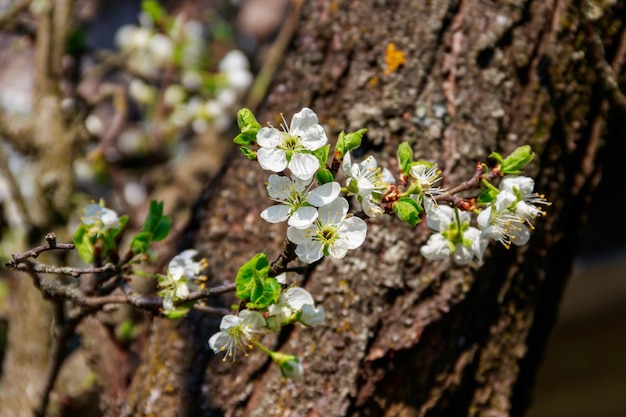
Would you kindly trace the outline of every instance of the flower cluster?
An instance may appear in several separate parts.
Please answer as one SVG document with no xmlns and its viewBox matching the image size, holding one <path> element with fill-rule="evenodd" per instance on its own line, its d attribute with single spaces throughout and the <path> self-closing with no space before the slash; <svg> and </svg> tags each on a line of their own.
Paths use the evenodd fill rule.
<svg viewBox="0 0 626 417">
<path fill-rule="evenodd" d="M 266 332 L 278 332 L 282 326 L 298 322 L 306 326 L 315 326 L 321 324 L 324 319 L 324 311 L 322 307 L 316 307 L 313 298 L 309 292 L 299 287 L 290 287 L 282 292 L 276 303 L 259 310 L 252 310 L 248 309 L 240 311 L 238 315 L 227 315 L 222 318 L 220 325 L 220 331 L 212 336 L 209 340 L 209 345 L 216 354 L 224 353 L 223 362 L 228 359 L 235 361 L 238 350 L 247 356 L 249 351 L 255 346 L 270 356 L 279 366 L 284 376 L 297 380 L 302 378 L 303 370 L 301 361 L 295 356 L 272 351 L 259 342 L 259 338 Z"/>
<path fill-rule="evenodd" d="M 306 265 L 316 262 L 327 256 L 340 260 L 364 243 L 367 232 L 366 219 L 392 214 L 413 227 L 424 218 L 432 233 L 419 252 L 426 258 L 432 260 L 449 260 L 460 265 L 482 260 L 488 244 L 492 239 L 506 246 L 523 244 L 528 241 L 534 220 L 545 213 L 540 207 L 549 204 L 544 196 L 534 193 L 534 180 L 518 174 L 534 157 L 529 147 L 521 147 L 505 158 L 494 152 L 489 156 L 496 161 L 496 165 L 478 164 L 473 178 L 453 188 L 441 188 L 442 173 L 437 164 L 424 160 L 413 160 L 413 151 L 407 143 L 402 143 L 397 150 L 398 180 L 371 155 L 359 162 L 353 161 L 351 152 L 359 147 L 365 129 L 349 133 L 341 132 L 332 152 L 325 132 L 313 110 L 305 107 L 294 115 L 288 127 L 284 118 L 280 130 L 271 126 L 261 127 L 248 109 L 238 112 L 238 124 L 241 132 L 234 140 L 247 158 L 258 161 L 262 169 L 272 171 L 266 183 L 267 195 L 275 204 L 262 211 L 259 217 L 271 223 L 288 222 L 287 235 L 290 249 L 280 254 L 289 262 L 297 258 Z M 238 350 L 246 354 L 254 345 L 269 355 L 280 367 L 284 376 L 297 379 L 302 377 L 302 363 L 297 356 L 270 351 L 258 342 L 258 335 L 268 331 L 278 331 L 282 326 L 297 322 L 305 326 L 319 325 L 324 319 L 323 308 L 315 306 L 312 295 L 302 288 L 290 287 L 270 276 L 270 265 L 264 253 L 256 255 L 239 270 L 235 281 L 237 289 L 236 294 L 243 308 L 238 315 L 227 315 L 222 320 L 220 331 L 209 340 L 212 349 L 234 359 Z M 350 212 L 350 196 L 360 203 L 363 214 L 358 216 Z M 476 190 L 475 197 L 457 197 L 458 193 Z M 345 187 L 335 179 L 344 175 Z"/>
<path fill-rule="evenodd" d="M 271 223 L 276 223 L 289 219 L 287 234 L 289 240 L 297 245 L 295 252 L 299 259 L 306 263 L 312 263 L 327 255 L 337 259 L 345 257 L 349 249 L 356 249 L 364 242 L 367 229 L 366 223 L 358 217 L 348 216 L 349 202 L 344 198 L 339 196 L 342 186 L 336 181 L 327 182 L 313 188 L 313 179 L 326 161 L 320 161 L 319 155 L 326 155 L 323 149 L 328 140 L 324 129 L 318 122 L 317 115 L 309 108 L 304 108 L 293 116 L 289 128 L 283 127 L 282 131 L 272 127 L 264 127 L 259 129 L 256 135 L 256 142 L 260 148 L 256 156 L 262 168 L 275 172 L 282 172 L 288 168 L 293 178 L 271 174 L 267 186 L 269 198 L 282 204 L 272 206 L 262 212 L 261 217 Z M 362 164 L 352 164 L 348 153 L 343 166 L 348 178 L 349 187 L 359 198 L 366 212 L 372 216 L 378 215 L 373 202 L 379 201 L 388 184 L 394 180 L 387 171 L 381 172 L 372 156 Z"/>
<path fill-rule="evenodd" d="M 444 259 L 450 257 L 458 264 L 467 264 L 475 258 L 481 261 L 489 240 L 498 241 L 508 249 L 511 244 L 522 245 L 528 242 L 533 219 L 546 213 L 536 205 L 550 205 L 544 196 L 533 193 L 534 185 L 532 178 L 514 175 L 507 175 L 502 178 L 498 189 L 490 185 L 491 195 L 496 198 L 475 208 L 476 216 L 475 227 L 471 225 L 471 213 L 449 205 L 438 205 L 433 198 L 425 198 L 424 205 L 428 227 L 435 232 L 421 249 L 421 254 L 429 260 Z"/>
<path fill-rule="evenodd" d="M 179 301 L 185 301 L 189 296 L 190 292 L 198 288 L 196 281 L 200 276 L 201 272 L 206 266 L 206 260 L 195 261 L 194 259 L 198 254 L 197 250 L 188 249 L 175 256 L 168 264 L 167 275 L 158 275 L 158 280 L 159 294 L 163 299 L 163 308 L 167 314 L 176 314 L 177 310 L 175 303 Z M 188 310 L 183 308 L 183 314 Z"/>
<path fill-rule="evenodd" d="M 210 50 L 211 46 L 207 40 L 210 36 L 203 21 L 188 19 L 182 15 L 170 15 L 156 2 L 144 2 L 144 10 L 139 14 L 138 24 L 128 24 L 119 28 L 115 37 L 125 70 L 132 76 L 128 86 L 128 94 L 136 104 L 145 122 L 146 134 L 124 135 L 119 145 L 127 153 L 137 153 L 145 150 L 147 138 L 151 135 L 156 135 L 169 141 L 182 138 L 189 133 L 202 134 L 211 128 L 221 132 L 231 127 L 236 107 L 252 84 L 253 78 L 248 58 L 242 51 L 235 49 L 225 52 Z M 86 128 L 94 135 L 102 135 L 103 123 L 95 110 L 86 119 Z"/>
</svg>

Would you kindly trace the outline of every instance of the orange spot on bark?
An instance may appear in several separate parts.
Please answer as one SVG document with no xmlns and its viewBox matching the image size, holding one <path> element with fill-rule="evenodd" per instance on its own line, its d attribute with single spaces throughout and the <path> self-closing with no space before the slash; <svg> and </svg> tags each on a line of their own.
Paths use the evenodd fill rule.
<svg viewBox="0 0 626 417">
<path fill-rule="evenodd" d="M 405 63 L 405 54 L 400 50 L 396 48 L 394 43 L 390 42 L 387 46 L 385 54 L 385 62 L 387 66 L 384 72 L 387 76 L 397 70 L 399 66 Z"/>
</svg>

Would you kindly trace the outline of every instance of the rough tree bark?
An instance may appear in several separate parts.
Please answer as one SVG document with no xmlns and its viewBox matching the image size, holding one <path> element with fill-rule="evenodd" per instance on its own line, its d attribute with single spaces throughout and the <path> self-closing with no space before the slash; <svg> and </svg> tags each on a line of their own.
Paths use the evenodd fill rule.
<svg viewBox="0 0 626 417">
<path fill-rule="evenodd" d="M 258 115 L 260 123 L 270 120 L 277 126 L 280 111 L 287 117 L 305 105 L 314 108 L 331 137 L 344 129 L 369 128 L 363 149 L 393 170 L 397 143 L 408 140 L 417 156 L 437 162 L 443 167 L 447 185 L 469 178 L 477 162 L 494 150 L 505 154 L 523 144 L 530 144 L 538 155 L 529 172 L 536 178 L 536 187 L 554 202 L 547 217 L 539 221 L 529 245 L 509 250 L 492 245 L 483 264 L 452 268 L 448 262 L 426 262 L 418 252 L 427 235 L 426 225 L 410 228 L 390 218 L 369 222 L 367 243 L 339 263 L 328 259 L 309 271 L 302 281 L 328 313 L 325 326 L 314 329 L 289 328 L 269 344 L 299 354 L 305 362 L 305 383 L 287 382 L 259 351 L 230 365 L 209 353 L 206 341 L 218 322 L 195 315 L 177 323 L 155 319 L 149 349 L 133 381 L 125 415 L 284 416 L 521 416 L 529 405 L 533 381 L 574 256 L 590 198 L 600 176 L 601 143 L 606 139 L 608 151 L 617 137 L 611 117 L 624 111 L 612 73 L 621 74 L 625 46 L 623 2 L 511 0 L 499 2 L 480 0 L 388 0 L 349 2 L 320 0 L 305 2 L 294 40 L 275 78 L 272 90 Z M 261 179 L 268 175 L 238 154 L 204 194 L 184 246 L 193 245 L 208 258 L 213 282 L 231 282 L 238 267 L 253 254 L 264 250 L 271 258 L 279 253 L 285 231 L 262 221 L 257 214 L 268 204 Z M 386 71 L 385 54 L 390 42 L 404 54 L 405 62 L 395 70 Z"/>
</svg>

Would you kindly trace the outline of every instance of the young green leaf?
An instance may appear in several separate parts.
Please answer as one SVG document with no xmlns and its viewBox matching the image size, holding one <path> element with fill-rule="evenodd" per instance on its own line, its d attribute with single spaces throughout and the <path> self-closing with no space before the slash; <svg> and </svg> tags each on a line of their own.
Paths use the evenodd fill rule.
<svg viewBox="0 0 626 417">
<path fill-rule="evenodd" d="M 256 141 L 256 135 L 261 128 L 261 125 L 257 121 L 252 111 L 246 108 L 240 109 L 237 114 L 237 123 L 241 133 L 234 139 L 234 143 L 241 145 L 253 145 Z"/>
<path fill-rule="evenodd" d="M 246 147 L 242 146 L 240 149 L 241 151 L 247 159 L 252 160 L 256 160 L 257 158 L 257 153 L 254 151 Z"/>
<path fill-rule="evenodd" d="M 152 232 L 144 231 L 137 233 L 134 237 L 131 242 L 131 251 L 135 254 L 144 254 L 148 252 L 149 246 L 152 240 Z"/>
<path fill-rule="evenodd" d="M 246 304 L 246 307 L 252 309 L 262 309 L 278 302 L 281 290 L 281 285 L 273 278 L 267 277 L 261 280 L 262 282 L 258 289 L 262 290 L 250 295 L 250 302 Z"/>
<path fill-rule="evenodd" d="M 328 161 L 328 157 L 330 145 L 326 145 L 312 152 L 314 156 L 316 156 L 318 160 L 320 163 L 320 167 L 326 167 L 327 161 Z"/>
<path fill-rule="evenodd" d="M 149 212 L 143 225 L 142 230 L 144 231 L 153 232 L 157 226 L 161 219 L 163 212 L 163 202 L 161 201 L 151 200 L 149 208 Z"/>
<path fill-rule="evenodd" d="M 316 172 L 316 178 L 319 184 L 321 185 L 335 181 L 334 180 L 334 178 L 330 170 L 326 169 L 321 169 Z"/>
<path fill-rule="evenodd" d="M 407 142 L 402 142 L 398 147 L 397 156 L 399 168 L 402 173 L 410 173 L 410 166 L 412 162 L 413 156 L 413 151 Z"/>
<path fill-rule="evenodd" d="M 81 224 L 76 231 L 73 236 L 73 241 L 79 255 L 86 263 L 91 264 L 93 261 L 94 249 L 93 244 L 89 236 L 89 229 L 87 225 Z"/>
<path fill-rule="evenodd" d="M 507 174 L 517 174 L 529 163 L 533 160 L 535 154 L 532 151 L 530 146 L 527 145 L 516 148 L 501 164 L 500 168 L 500 172 Z"/>
<path fill-rule="evenodd" d="M 367 129 L 361 129 L 357 131 L 349 133 L 341 132 L 340 133 L 334 150 L 339 152 L 343 155 L 352 150 L 356 149 L 361 146 L 363 136 L 367 131 Z"/>
<path fill-rule="evenodd" d="M 165 15 L 165 11 L 157 0 L 144 0 L 142 3 L 142 8 L 143 12 L 147 14 L 153 22 L 157 22 Z"/>
<path fill-rule="evenodd" d="M 172 310 L 163 310 L 162 313 L 165 317 L 172 319 L 178 319 L 184 317 L 189 312 L 191 308 L 182 306 L 178 306 Z"/>
<path fill-rule="evenodd" d="M 402 221 L 406 222 L 412 226 L 416 225 L 421 221 L 420 216 L 422 209 L 420 205 L 416 201 L 412 199 L 407 197 L 403 197 L 394 203 L 392 207 L 394 212 L 398 218 Z"/>
<path fill-rule="evenodd" d="M 236 291 L 236 297 L 243 301 L 260 297 L 263 292 L 263 280 L 266 278 L 269 271 L 269 262 L 266 254 L 262 253 L 258 253 L 252 257 L 252 258 L 239 268 L 235 279 Z"/>
<path fill-rule="evenodd" d="M 157 225 L 153 231 L 152 241 L 159 241 L 165 239 L 169 233 L 170 228 L 172 223 L 170 216 L 162 216 Z"/>
</svg>

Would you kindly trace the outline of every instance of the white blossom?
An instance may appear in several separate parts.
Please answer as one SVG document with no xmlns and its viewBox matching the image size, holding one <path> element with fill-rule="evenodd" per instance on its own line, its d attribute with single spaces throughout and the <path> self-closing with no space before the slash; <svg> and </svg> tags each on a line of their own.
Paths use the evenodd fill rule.
<svg viewBox="0 0 626 417">
<path fill-rule="evenodd" d="M 497 199 L 505 199 L 510 202 L 510 206 L 511 210 L 532 228 L 532 222 L 536 217 L 546 215 L 545 211 L 541 210 L 537 205 L 550 205 L 551 203 L 546 200 L 545 196 L 533 192 L 534 188 L 534 181 L 531 177 L 509 175 L 503 178 L 500 183 L 499 187 L 500 193 Z"/>
<path fill-rule="evenodd" d="M 84 207 L 81 221 L 86 225 L 90 226 L 90 233 L 97 234 L 119 227 L 120 221 L 116 212 L 110 209 L 101 206 L 95 203 L 92 203 Z"/>
<path fill-rule="evenodd" d="M 442 180 L 441 171 L 436 164 L 432 164 L 425 161 L 422 161 L 415 164 L 411 167 L 410 175 L 413 179 L 419 193 L 417 194 L 419 202 L 423 201 L 423 197 L 426 196 L 432 197 L 438 194 L 442 194 L 444 192 L 436 185 Z"/>
<path fill-rule="evenodd" d="M 376 159 L 372 156 L 368 157 L 360 163 L 353 163 L 349 152 L 344 155 L 342 165 L 342 169 L 348 178 L 346 184 L 349 192 L 357 195 L 357 198 L 361 204 L 364 212 L 370 217 L 377 217 L 383 214 L 383 210 L 378 204 L 390 184 L 394 184 L 395 180 L 389 170 L 379 168 Z"/>
<path fill-rule="evenodd" d="M 212 336 L 209 340 L 209 346 L 213 349 L 214 353 L 225 352 L 224 362 L 228 356 L 235 362 L 237 349 L 241 350 L 245 356 L 248 356 L 247 350 L 250 350 L 254 346 L 255 334 L 259 332 L 259 328 L 265 326 L 265 320 L 261 314 L 257 312 L 249 310 L 243 310 L 238 316 L 232 315 L 227 315 L 222 318 L 220 325 L 220 331 Z"/>
<path fill-rule="evenodd" d="M 280 204 L 271 206 L 261 212 L 260 216 L 265 220 L 271 223 L 276 223 L 284 221 L 289 218 L 288 225 L 299 228 L 307 228 L 318 218 L 318 211 L 316 207 L 322 206 L 331 202 L 339 196 L 341 186 L 336 182 L 326 183 L 310 191 L 311 179 L 304 181 L 297 178 L 291 179 L 287 177 L 271 174 L 268 180 L 267 190 L 270 198 Z"/>
<path fill-rule="evenodd" d="M 481 238 L 483 239 L 499 241 L 504 246 L 508 249 L 512 243 L 519 245 L 526 244 L 530 237 L 530 233 L 528 229 L 521 218 L 513 212 L 509 211 L 506 206 L 502 206 L 502 198 L 498 201 L 485 207 L 477 217 L 477 224 L 481 231 Z"/>
<path fill-rule="evenodd" d="M 303 324 L 309 326 L 314 326 L 323 322 L 324 318 L 324 311 L 322 307 L 316 307 L 312 296 L 306 289 L 299 287 L 291 287 L 281 293 L 277 304 L 271 305 L 268 309 L 269 315 L 267 319 L 267 327 L 275 331 L 279 330 L 282 325 L 289 322 L 297 320 Z"/>
<path fill-rule="evenodd" d="M 420 250 L 421 254 L 426 258 L 431 260 L 444 259 L 451 256 L 456 264 L 467 264 L 475 257 L 481 260 L 487 243 L 481 239 L 481 232 L 474 227 L 470 226 L 470 213 L 445 205 L 437 205 L 430 199 L 425 199 L 424 204 L 427 215 L 427 221 L 429 228 L 436 232 L 430 236 L 427 242 Z"/>
<path fill-rule="evenodd" d="M 318 117 L 310 108 L 304 108 L 294 115 L 289 128 L 283 126 L 284 132 L 272 127 L 262 127 L 257 134 L 257 142 L 260 147 L 257 153 L 259 163 L 263 169 L 279 173 L 288 167 L 295 177 L 304 180 L 310 179 L 320 167 L 320 163 L 316 156 L 309 153 L 324 146 L 327 142 L 327 136 L 322 126 L 318 124 Z"/>
<path fill-rule="evenodd" d="M 199 276 L 205 264 L 203 260 L 196 262 L 193 258 L 197 256 L 197 251 L 193 249 L 189 249 L 184 251 L 172 258 L 168 265 L 167 275 L 163 276 L 159 276 L 159 294 L 163 299 L 163 308 L 167 311 L 171 311 L 175 309 L 174 302 L 181 300 L 187 300 L 191 291 L 197 288 L 195 281 Z"/>
<path fill-rule="evenodd" d="M 349 204 L 342 196 L 332 202 L 318 209 L 318 219 L 309 227 L 305 229 L 300 229 L 293 227 L 288 227 L 287 234 L 289 240 L 297 245 L 295 252 L 301 261 L 308 263 L 314 262 L 325 256 L 329 256 L 339 259 L 345 257 L 347 251 L 361 246 L 365 239 L 367 226 L 363 220 L 357 217 L 347 217 Z"/>
</svg>

